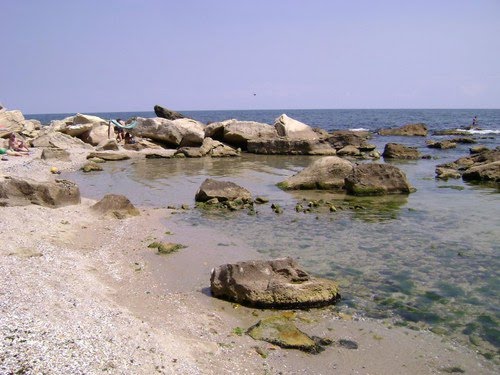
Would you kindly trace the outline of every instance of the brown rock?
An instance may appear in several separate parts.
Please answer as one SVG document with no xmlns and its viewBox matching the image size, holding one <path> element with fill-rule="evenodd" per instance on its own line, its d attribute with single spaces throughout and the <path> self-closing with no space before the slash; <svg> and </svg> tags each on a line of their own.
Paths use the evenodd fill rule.
<svg viewBox="0 0 500 375">
<path fill-rule="evenodd" d="M 414 190 L 409 183 L 404 172 L 392 165 L 388 164 L 383 164 L 371 163 L 369 164 L 362 164 L 355 166 L 351 173 L 345 178 L 345 188 L 349 194 L 363 196 L 393 194 L 408 194 Z"/>
<path fill-rule="evenodd" d="M 24 179 L 6 176 L 0 179 L 0 206 L 19 206 L 33 204 L 50 207 L 58 207 L 76 204 L 80 204 L 80 192 L 78 186 L 73 182 L 66 180 L 58 180 L 41 182 L 26 178 Z"/>
<path fill-rule="evenodd" d="M 131 216 L 138 216 L 140 213 L 138 209 L 130 202 L 128 198 L 122 195 L 113 194 L 109 194 L 104 196 L 101 200 L 92 206 L 91 205 L 91 209 L 101 214 L 106 215 L 110 215 L 115 217 L 121 219 Z"/>
<path fill-rule="evenodd" d="M 236 302 L 243 305 L 266 308 L 282 308 L 286 309 L 316 307 L 332 304 L 340 298 L 338 285 L 331 280 L 312 277 L 298 266 L 292 258 L 283 258 L 269 261 L 248 261 L 222 265 L 212 270 L 211 279 L 211 292 L 214 297 Z"/>
<path fill-rule="evenodd" d="M 410 147 L 395 143 L 387 143 L 384 149 L 383 156 L 384 158 L 403 159 L 417 159 L 421 158 L 421 154 L 416 148 Z"/>
</svg>

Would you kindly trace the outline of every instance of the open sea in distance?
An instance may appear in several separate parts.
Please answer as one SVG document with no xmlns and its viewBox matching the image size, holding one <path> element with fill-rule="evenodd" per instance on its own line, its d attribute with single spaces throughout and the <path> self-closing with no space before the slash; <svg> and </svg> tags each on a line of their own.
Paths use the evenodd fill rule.
<svg viewBox="0 0 500 375">
<path fill-rule="evenodd" d="M 106 193 L 125 194 L 135 205 L 160 206 L 188 204 L 193 208 L 195 192 L 207 177 L 232 181 L 250 190 L 254 196 L 264 196 L 283 208 L 283 214 L 277 216 L 268 205 L 258 206 L 256 215 L 248 215 L 242 211 L 220 214 L 191 209 L 174 218 L 194 225 L 213 228 L 247 243 L 268 258 L 291 256 L 313 274 L 334 279 L 340 283 L 342 299 L 335 307 L 340 311 L 389 321 L 393 324 L 408 325 L 415 329 L 428 329 L 472 347 L 491 360 L 499 362 L 500 334 L 500 198 L 498 185 L 478 185 L 456 180 L 441 181 L 435 179 L 435 166 L 469 155 L 470 144 L 458 144 L 455 149 L 443 150 L 427 148 L 426 139 L 444 140 L 450 137 L 432 135 L 435 130 L 467 128 L 475 115 L 482 130 L 470 132 L 478 145 L 484 145 L 492 149 L 500 145 L 500 109 L 440 109 L 346 110 L 323 110 L 180 111 L 185 115 L 205 123 L 233 118 L 273 124 L 275 119 L 283 113 L 309 125 L 327 130 L 366 129 L 371 131 L 418 122 L 424 122 L 429 130 L 429 137 L 384 137 L 375 135 L 369 140 L 382 153 L 385 143 L 394 142 L 414 147 L 431 158 L 411 161 L 377 161 L 391 163 L 404 171 L 417 192 L 404 196 L 356 198 L 325 191 L 285 192 L 276 187 L 277 183 L 293 175 L 318 158 L 310 156 L 272 156 L 243 154 L 240 158 L 158 159 L 104 163 L 105 173 L 87 174 L 75 172 L 63 176 L 78 183 L 83 196 L 99 200 Z M 329 200 L 336 206 L 349 205 L 363 208 L 305 214 L 294 210 L 297 203 L 305 204 L 314 199 Z M 86 113 L 106 118 L 155 117 L 154 112 Z M 47 124 L 52 120 L 64 118 L 73 114 L 24 115 Z M 228 251 L 228 246 L 222 246 L 220 251 Z"/>
</svg>

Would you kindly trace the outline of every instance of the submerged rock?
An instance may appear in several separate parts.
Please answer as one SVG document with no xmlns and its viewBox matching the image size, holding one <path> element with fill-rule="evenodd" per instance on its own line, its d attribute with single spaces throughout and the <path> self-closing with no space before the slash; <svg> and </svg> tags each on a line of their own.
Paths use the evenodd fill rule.
<svg viewBox="0 0 500 375">
<path fill-rule="evenodd" d="M 321 346 L 317 344 L 315 340 L 296 327 L 293 321 L 283 316 L 272 316 L 261 320 L 256 324 L 247 330 L 247 334 L 254 339 L 268 342 L 283 348 L 296 349 L 311 353 L 316 354 L 324 350 Z"/>
<path fill-rule="evenodd" d="M 283 258 L 268 261 L 258 260 L 222 265 L 213 269 L 211 275 L 211 292 L 214 297 L 236 302 L 248 306 L 266 308 L 304 308 L 324 306 L 335 303 L 340 297 L 338 285 L 334 281 L 326 279 L 313 277 L 300 268 L 292 258 Z"/>
<path fill-rule="evenodd" d="M 427 136 L 428 132 L 427 126 L 422 123 L 416 123 L 414 124 L 408 124 L 397 128 L 383 129 L 379 130 L 378 134 L 385 136 Z"/>
</svg>

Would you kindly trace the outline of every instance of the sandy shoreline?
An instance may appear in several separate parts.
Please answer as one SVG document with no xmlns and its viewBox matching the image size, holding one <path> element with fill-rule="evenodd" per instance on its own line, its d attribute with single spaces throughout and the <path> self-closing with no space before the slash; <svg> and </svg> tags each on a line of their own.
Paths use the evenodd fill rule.
<svg viewBox="0 0 500 375">
<path fill-rule="evenodd" d="M 285 350 L 232 333 L 235 327 L 247 328 L 261 318 L 277 312 L 248 309 L 213 299 L 207 293 L 210 268 L 223 263 L 260 257 L 256 251 L 208 229 L 188 226 L 176 219 L 175 211 L 164 209 L 141 209 L 141 216 L 121 220 L 98 217 L 88 208 L 95 202 L 84 198 L 80 205 L 54 209 L 36 206 L 0 207 L 1 216 L 0 229 L 2 240 L 0 268 L 0 374 L 18 373 L 79 374 L 109 373 L 118 374 L 332 374 L 422 374 L 445 373 L 460 369 L 471 374 L 493 374 L 499 370 L 494 364 L 467 348 L 462 347 L 432 333 L 387 326 L 379 322 L 339 316 L 329 309 L 298 312 L 297 324 L 308 334 L 337 339 L 355 340 L 360 347 L 356 350 L 333 346 L 316 356 L 292 350 Z M 0 164 L 0 175 L 13 175 L 45 180 L 59 177 L 50 173 L 51 164 L 39 159 L 39 150 L 35 149 L 30 156 L 14 158 Z M 170 256 L 159 256 L 146 246 L 153 240 L 165 240 L 188 246 Z M 75 152 L 71 162 L 56 164 L 60 170 L 70 170 L 82 164 L 86 154 Z M 265 359 L 257 353 L 256 346 L 269 355 Z"/>
</svg>

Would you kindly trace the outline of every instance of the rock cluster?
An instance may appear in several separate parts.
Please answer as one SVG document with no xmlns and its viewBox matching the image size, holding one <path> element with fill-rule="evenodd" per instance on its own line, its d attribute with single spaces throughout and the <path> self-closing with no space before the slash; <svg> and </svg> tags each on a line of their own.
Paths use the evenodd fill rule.
<svg viewBox="0 0 500 375">
<path fill-rule="evenodd" d="M 481 182 L 500 183 L 500 147 L 492 150 L 486 149 L 475 150 L 471 149 L 471 155 L 469 156 L 460 158 L 453 162 L 436 166 L 436 176 L 441 179 L 456 178 L 461 178 L 465 181 L 472 181 Z"/>
<path fill-rule="evenodd" d="M 374 195 L 397 194 L 409 194 L 414 190 L 407 179 L 405 174 L 398 168 L 392 165 L 373 163 L 354 164 L 344 159 L 334 156 L 321 158 L 317 160 L 300 172 L 277 185 L 281 188 L 289 190 L 296 189 L 322 189 L 344 191 L 353 195 Z"/>
</svg>

